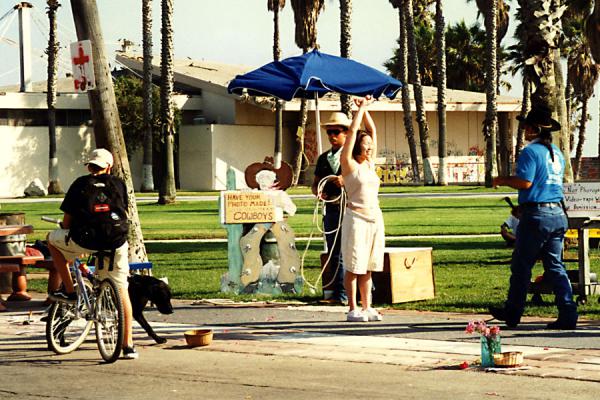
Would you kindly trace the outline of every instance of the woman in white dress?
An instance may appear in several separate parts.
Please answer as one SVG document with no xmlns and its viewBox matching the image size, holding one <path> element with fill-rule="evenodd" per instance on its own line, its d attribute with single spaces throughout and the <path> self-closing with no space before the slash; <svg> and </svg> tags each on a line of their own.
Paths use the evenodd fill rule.
<svg viewBox="0 0 600 400">
<path fill-rule="evenodd" d="M 340 160 L 344 185 L 347 195 L 347 205 L 342 224 L 342 235 L 344 239 L 341 250 L 345 269 L 344 285 L 348 298 L 349 309 L 347 320 L 353 322 L 382 321 L 382 315 L 371 307 L 371 272 L 383 270 L 385 239 L 383 218 L 378 199 L 378 193 L 380 180 L 375 171 L 375 159 L 377 152 L 377 144 L 376 127 L 367 109 L 372 100 L 369 95 L 365 98 L 355 98 L 354 102 L 358 108 L 347 134 Z M 357 308 L 356 289 L 360 290 L 361 308 Z M 359 129 L 364 120 L 365 130 Z"/>
</svg>

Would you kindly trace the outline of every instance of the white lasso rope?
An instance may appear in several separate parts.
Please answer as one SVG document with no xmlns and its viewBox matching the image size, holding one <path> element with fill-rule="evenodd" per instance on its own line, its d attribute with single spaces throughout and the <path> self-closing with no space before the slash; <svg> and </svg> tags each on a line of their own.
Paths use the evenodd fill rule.
<svg viewBox="0 0 600 400">
<path fill-rule="evenodd" d="M 328 180 L 339 177 L 336 175 L 328 175 L 319 181 L 317 188 L 317 199 L 313 213 L 313 228 L 310 232 L 306 247 L 301 258 L 301 275 L 304 281 L 313 293 L 316 292 L 316 287 L 321 279 L 325 269 L 329 264 L 332 254 L 331 250 L 335 248 L 341 227 L 342 218 L 346 203 L 346 192 L 342 186 L 340 196 L 330 199 L 322 199 L 323 190 Z M 332 249 L 329 249 L 329 254 L 314 284 L 311 284 L 304 275 L 304 261 L 313 236 L 315 226 L 321 234 L 326 235 L 335 233 Z M 337 202 L 338 200 L 340 204 L 340 210 L 337 228 L 327 232 L 319 224 L 319 211 L 320 205 L 325 211 L 325 204 Z M 330 281 L 327 284 L 323 284 L 323 287 L 327 287 L 333 283 L 340 267 L 340 263 L 338 263 Z"/>
</svg>

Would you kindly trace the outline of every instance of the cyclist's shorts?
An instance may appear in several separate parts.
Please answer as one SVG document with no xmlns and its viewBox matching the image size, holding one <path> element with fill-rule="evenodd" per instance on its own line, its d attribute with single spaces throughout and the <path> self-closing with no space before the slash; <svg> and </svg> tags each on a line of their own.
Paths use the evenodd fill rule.
<svg viewBox="0 0 600 400">
<path fill-rule="evenodd" d="M 100 280 L 109 277 L 114 281 L 117 286 L 126 290 L 128 287 L 128 282 L 127 278 L 129 274 L 128 249 L 128 242 L 125 242 L 123 245 L 115 250 L 115 255 L 113 271 L 108 271 L 110 263 L 110 258 L 105 256 L 103 269 L 97 270 Z M 50 232 L 48 236 L 48 242 L 54 247 L 61 252 L 67 261 L 72 262 L 76 258 L 95 252 L 95 250 L 86 249 L 80 246 L 72 240 L 67 240 L 69 229 L 57 229 Z"/>
</svg>

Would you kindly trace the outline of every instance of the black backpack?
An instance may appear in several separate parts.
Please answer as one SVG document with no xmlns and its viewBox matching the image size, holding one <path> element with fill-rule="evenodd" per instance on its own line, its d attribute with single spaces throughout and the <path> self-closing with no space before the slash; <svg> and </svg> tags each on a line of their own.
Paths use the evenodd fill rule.
<svg viewBox="0 0 600 400">
<path fill-rule="evenodd" d="M 86 182 L 82 185 L 80 208 L 73 215 L 73 222 L 70 228 L 70 238 L 82 247 L 93 250 L 114 250 L 124 244 L 127 240 L 129 226 L 127 217 L 126 200 L 127 193 L 123 183 L 119 178 L 106 174 L 96 176 L 90 175 L 86 177 Z"/>
</svg>

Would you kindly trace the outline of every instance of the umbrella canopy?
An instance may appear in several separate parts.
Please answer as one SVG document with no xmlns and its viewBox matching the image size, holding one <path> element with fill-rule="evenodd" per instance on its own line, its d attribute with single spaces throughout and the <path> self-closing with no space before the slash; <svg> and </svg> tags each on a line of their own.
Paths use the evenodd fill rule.
<svg viewBox="0 0 600 400">
<path fill-rule="evenodd" d="M 245 74 L 236 76 L 228 86 L 228 92 L 241 95 L 246 90 L 249 95 L 260 96 L 273 96 L 288 101 L 294 98 L 306 98 L 311 99 L 322 96 L 329 92 L 360 96 L 372 95 L 375 99 L 383 95 L 393 99 L 402 86 L 401 82 L 373 68 L 353 60 L 322 53 L 317 49 L 299 56 L 287 58 L 281 61 L 272 62 Z"/>
</svg>

